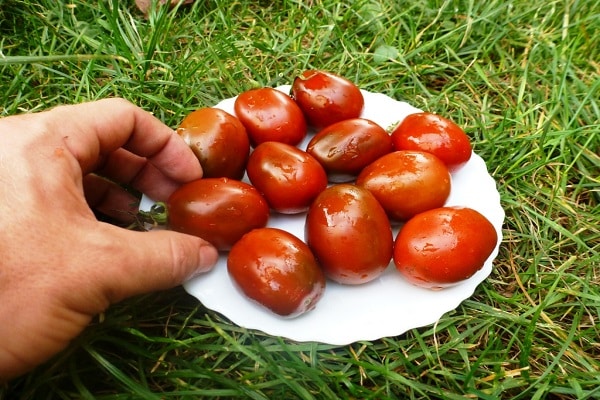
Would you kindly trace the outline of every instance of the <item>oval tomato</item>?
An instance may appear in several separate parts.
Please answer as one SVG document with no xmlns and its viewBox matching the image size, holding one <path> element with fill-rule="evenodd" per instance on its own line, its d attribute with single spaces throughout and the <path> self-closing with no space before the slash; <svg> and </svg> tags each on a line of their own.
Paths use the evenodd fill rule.
<svg viewBox="0 0 600 400">
<path fill-rule="evenodd" d="M 412 283 L 419 286 L 435 289 L 450 286 L 468 278 L 481 269 L 496 246 L 498 238 L 495 228 L 487 218 L 477 211 L 469 208 L 461 207 L 441 207 L 417 215 L 408 221 L 401 229 L 395 241 L 394 254 L 393 258 L 396 268 Z"/>
<path fill-rule="evenodd" d="M 307 70 L 294 79 L 291 90 L 291 94 L 304 113 L 309 124 L 314 127 L 320 129 L 334 123 L 347 119 L 356 118 L 360 116 L 364 106 L 364 98 L 357 85 L 345 78 L 330 72 L 315 70 Z"/>
<path fill-rule="evenodd" d="M 310 141 L 306 151 L 319 161 L 328 174 L 330 181 L 335 182 L 352 181 L 363 168 L 380 157 L 392 151 L 392 143 L 390 135 L 380 126 L 374 122 L 363 118 L 354 118 L 341 121 L 328 126 L 316 134 Z"/>
<path fill-rule="evenodd" d="M 217 177 L 226 177 L 240 180 L 243 176 L 250 149 L 249 139 L 245 128 L 238 118 L 220 109 L 214 108 L 202 108 L 192 112 L 185 117 L 176 131 L 194 152 L 202 167 L 204 178 Z"/>
<path fill-rule="evenodd" d="M 246 183 L 226 178 L 208 178 L 193 181 L 183 185 L 172 194 L 167 201 L 168 223 L 169 229 L 198 236 L 208 241 L 220 250 L 227 250 L 246 233 L 253 229 L 266 226 L 269 216 L 269 208 L 266 201 L 256 188 Z"/>
<path fill-rule="evenodd" d="M 247 166 L 247 172 L 249 180 L 264 196 L 272 209 L 280 213 L 291 214 L 306 211 L 316 196 L 327 187 L 327 174 L 319 162 L 306 152 L 288 144 L 277 142 L 263 142 L 255 148 L 249 158 Z"/>
<path fill-rule="evenodd" d="M 429 152 L 435 155 L 445 163 L 451 172 L 456 170 L 466 163 L 470 159 L 472 152 L 472 148 L 469 138 L 463 130 L 451 120 L 435 114 L 427 112 L 422 112 L 409 115 L 396 126 L 392 132 L 392 141 L 396 150 L 416 150 Z"/>
<path fill-rule="evenodd" d="M 289 317 L 295 317 L 313 309 L 323 293 L 326 285 L 325 277 L 309 247 L 300 239 L 288 232 L 274 228 L 264 228 L 254 230 L 246 234 L 232 247 L 227 260 L 228 273 L 236 285 L 246 296 L 279 315 Z"/>
<path fill-rule="evenodd" d="M 305 138 L 307 131 L 306 121 L 302 112 L 296 103 L 289 95 L 270 87 L 265 87 L 246 91 L 238 95 L 234 103 L 234 112 L 246 128 L 251 142 L 254 146 L 267 141 L 276 141 L 294 145 L 298 144 Z"/>
<path fill-rule="evenodd" d="M 385 212 L 373 195 L 365 189 L 351 184 L 340 184 L 328 188 L 317 197 L 309 209 L 305 226 L 305 238 L 324 271 L 326 276 L 335 281 L 344 284 L 361 284 L 372 280 L 380 276 L 390 263 L 393 249 L 393 237 L 390 224 Z"/>
<path fill-rule="evenodd" d="M 397 220 L 406 220 L 419 213 L 430 209 L 440 207 L 444 205 L 450 193 L 451 187 L 451 176 L 445 164 L 435 156 L 429 153 L 417 151 L 395 151 L 380 158 L 362 170 L 357 178 L 356 184 L 365 188 L 372 192 L 391 218 Z"/>
</svg>

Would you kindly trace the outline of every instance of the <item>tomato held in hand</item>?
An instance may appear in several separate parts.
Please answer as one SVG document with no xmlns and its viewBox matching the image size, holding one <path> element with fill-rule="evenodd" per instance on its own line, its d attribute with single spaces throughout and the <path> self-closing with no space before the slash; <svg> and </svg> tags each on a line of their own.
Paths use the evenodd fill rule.
<svg viewBox="0 0 600 400">
<path fill-rule="evenodd" d="M 429 112 L 422 112 L 408 115 L 400 124 L 398 124 L 392 132 L 392 141 L 396 150 L 416 150 L 429 152 L 435 155 L 445 163 L 451 172 L 458 169 L 468 161 L 471 157 L 472 149 L 469 138 L 463 130 L 451 120 Z"/>
<path fill-rule="evenodd" d="M 245 128 L 238 118 L 220 109 L 214 108 L 202 108 L 192 112 L 185 117 L 177 129 L 178 133 L 193 151 L 200 162 L 203 170 L 203 177 L 226 177 L 240 180 L 243 176 L 250 149 L 249 139 Z"/>
<path fill-rule="evenodd" d="M 385 212 L 373 195 L 366 189 L 350 184 L 339 184 L 328 188 L 317 197 L 309 209 L 305 226 L 305 240 L 317 258 L 327 277 L 342 284 L 361 284 L 372 280 L 380 276 L 390 263 L 393 249 L 393 237 L 390 224 Z"/>
<path fill-rule="evenodd" d="M 327 175 L 319 162 L 306 152 L 288 144 L 277 142 L 263 142 L 255 148 L 250 157 L 247 166 L 247 174 L 251 182 L 264 196 L 273 210 L 286 214 L 293 214 L 306 211 L 315 197 L 327 187 Z"/>
<path fill-rule="evenodd" d="M 397 269 L 413 284 L 432 289 L 438 289 L 453 285 L 470 277 L 483 267 L 484 263 L 497 245 L 498 236 L 494 227 L 488 219 L 477 211 L 470 208 L 458 207 L 441 207 L 417 215 L 408 221 L 401 229 L 395 241 L 394 254 L 393 258 Z"/>
<path fill-rule="evenodd" d="M 173 230 L 197 236 L 206 240 L 220 250 L 227 250 L 246 233 L 253 229 L 266 226 L 269 216 L 269 208 L 266 201 L 256 188 L 246 183 L 226 178 L 207 178 L 193 181 L 183 185 L 170 196 L 166 204 L 168 215 L 168 227 Z"/>
<path fill-rule="evenodd" d="M 227 260 L 228 273 L 236 285 L 246 296 L 279 315 L 287 317 L 295 317 L 313 309 L 323 293 L 326 285 L 325 277 L 312 252 L 304 242 L 295 236 L 285 231 L 274 228 L 263 228 L 254 230 L 246 234 L 232 247 Z"/>
<path fill-rule="evenodd" d="M 291 94 L 304 113 L 309 124 L 314 127 L 320 129 L 337 122 L 347 119 L 356 118 L 360 116 L 364 106 L 364 98 L 358 86 L 349 80 L 330 72 L 315 70 L 307 70 L 294 79 L 291 90 Z"/>
<path fill-rule="evenodd" d="M 328 126 L 316 134 L 310 141 L 307 147 L 307 152 L 317 159 L 325 169 L 331 182 L 336 182 L 352 181 L 362 169 L 380 157 L 392 151 L 392 142 L 388 133 L 380 126 L 374 122 L 363 118 L 355 118 L 341 121 Z"/>
<path fill-rule="evenodd" d="M 395 151 L 382 157 L 363 169 L 356 180 L 356 184 L 365 188 L 372 192 L 392 219 L 404 221 L 421 212 L 444 205 L 450 193 L 451 187 L 451 176 L 445 164 L 435 156 L 429 153 L 417 151 Z"/>
<path fill-rule="evenodd" d="M 234 103 L 234 112 L 246 128 L 252 145 L 254 146 L 267 141 L 276 141 L 294 145 L 299 144 L 307 134 L 307 127 L 305 118 L 301 110 L 293 99 L 288 95 L 271 87 L 264 87 L 243 92 L 237 97 Z"/>
</svg>

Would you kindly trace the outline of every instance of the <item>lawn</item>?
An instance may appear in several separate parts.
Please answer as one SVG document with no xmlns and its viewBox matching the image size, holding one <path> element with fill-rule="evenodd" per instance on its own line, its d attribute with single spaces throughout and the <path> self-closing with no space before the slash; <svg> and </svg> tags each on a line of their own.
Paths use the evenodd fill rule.
<svg viewBox="0 0 600 400">
<path fill-rule="evenodd" d="M 543 2 L 520 0 L 448 0 L 444 1 L 364 0 L 198 1 L 190 7 L 154 9 L 146 19 L 130 1 L 0 0 L 0 116 L 43 110 L 56 105 L 120 95 L 150 111 L 174 128 L 189 111 L 216 103 L 252 87 L 286 85 L 304 68 L 324 69 L 346 76 L 359 86 L 452 118 L 464 128 L 497 183 L 505 213 L 504 239 L 492 273 L 458 308 L 445 314 L 436 324 L 413 329 L 399 336 L 341 346 L 295 342 L 239 327 L 199 303 L 181 288 L 125 300 L 97 318 L 67 350 L 29 374 L 0 387 L 0 399 L 181 399 L 185 398 L 316 399 L 600 399 L 600 34 L 600 2 L 593 0 L 550 0 Z"/>
</svg>

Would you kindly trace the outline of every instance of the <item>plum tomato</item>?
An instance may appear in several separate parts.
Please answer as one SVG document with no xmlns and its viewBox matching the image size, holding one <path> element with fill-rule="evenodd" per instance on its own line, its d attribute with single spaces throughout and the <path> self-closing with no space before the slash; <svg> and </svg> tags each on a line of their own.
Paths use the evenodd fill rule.
<svg viewBox="0 0 600 400">
<path fill-rule="evenodd" d="M 462 128 L 452 121 L 436 114 L 428 112 L 423 112 L 407 115 L 393 130 L 391 136 L 395 150 L 416 150 L 429 152 L 435 155 L 445 163 L 451 172 L 457 170 L 470 159 L 472 152 L 470 140 Z"/>
<path fill-rule="evenodd" d="M 307 214 L 305 226 L 305 238 L 328 278 L 339 283 L 355 285 L 369 282 L 380 276 L 390 263 L 393 250 L 393 236 L 390 223 L 383 208 L 368 190 L 351 184 L 342 183 L 328 188 L 315 199 Z"/>
<path fill-rule="evenodd" d="M 443 206 L 449 196 L 451 188 L 451 176 L 445 164 L 432 154 L 420 151 L 395 151 L 381 157 L 363 169 L 356 180 L 356 184 L 370 190 L 381 204 L 391 219 L 400 221 L 404 221 L 421 212 Z"/>
<path fill-rule="evenodd" d="M 296 147 L 284 143 L 271 141 L 262 143 L 256 147 L 250 156 L 247 165 L 247 173 L 250 181 L 263 195 L 273 210 L 285 214 L 293 214 L 306 211 L 315 197 L 327 187 L 327 175 L 321 164 L 308 153 Z"/>
<path fill-rule="evenodd" d="M 306 70 L 294 79 L 291 89 L 291 94 L 302 110 L 309 124 L 317 129 L 321 129 L 331 124 L 347 119 L 356 118 L 361 115 L 364 105 L 364 98 L 358 86 L 348 79 L 330 72 L 317 70 Z"/>
<path fill-rule="evenodd" d="M 301 109 L 289 95 L 271 87 L 265 87 L 246 91 L 238 95 L 234 103 L 234 112 L 246 128 L 252 145 L 255 146 L 266 141 L 276 141 L 294 145 L 299 144 L 307 134 L 307 124 Z"/>
<path fill-rule="evenodd" d="M 341 121 L 330 125 L 318 132 L 310 141 L 307 146 L 307 152 L 317 159 L 325 169 L 331 182 L 342 182 L 354 180 L 360 171 L 369 164 L 384 155 L 392 151 L 392 143 L 390 135 L 380 126 L 374 122 L 364 118 L 354 118 Z"/>
<path fill-rule="evenodd" d="M 268 221 L 269 215 L 269 206 L 258 190 L 249 184 L 236 180 L 225 178 L 207 178 L 197 180 L 184 184 L 173 193 L 166 202 L 168 217 L 168 229 L 201 237 L 211 243 L 219 250 L 227 250 L 246 233 L 253 229 L 264 227 Z"/>
<path fill-rule="evenodd" d="M 298 316 L 314 308 L 324 292 L 326 284 L 326 279 L 312 252 L 304 242 L 292 234 L 278 228 L 263 228 L 253 230 L 246 234 L 232 247 L 227 260 L 228 273 L 237 287 L 249 298 L 277 314 L 290 318 Z"/>
<path fill-rule="evenodd" d="M 182 121 L 177 129 L 178 133 L 193 151 L 201 164 L 204 178 L 225 177 L 241 180 L 243 176 L 250 149 L 249 139 L 245 128 L 238 118 L 220 109 L 214 108 L 200 108 L 187 115 Z"/>
<path fill-rule="evenodd" d="M 434 289 L 439 289 L 453 285 L 470 277 L 482 268 L 497 244 L 498 236 L 494 227 L 486 217 L 474 209 L 463 207 L 441 207 L 418 214 L 405 223 L 397 235 L 395 242 L 393 259 L 396 267 L 408 281 L 418 286 Z"/>
</svg>

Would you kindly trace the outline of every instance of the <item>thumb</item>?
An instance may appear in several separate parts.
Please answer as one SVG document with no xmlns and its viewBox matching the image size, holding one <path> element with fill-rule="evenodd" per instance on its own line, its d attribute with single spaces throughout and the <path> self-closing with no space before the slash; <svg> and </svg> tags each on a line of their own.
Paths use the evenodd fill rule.
<svg viewBox="0 0 600 400">
<path fill-rule="evenodd" d="M 98 269 L 101 276 L 102 290 L 109 303 L 114 303 L 128 297 L 140 294 L 172 288 L 197 275 L 209 271 L 214 265 L 218 258 L 218 251 L 208 242 L 198 237 L 172 231 L 160 230 L 145 232 L 132 231 L 109 225 L 107 229 L 114 230 L 110 233 L 113 240 L 118 240 L 117 251 L 113 252 L 113 260 L 106 265 Z"/>
</svg>

